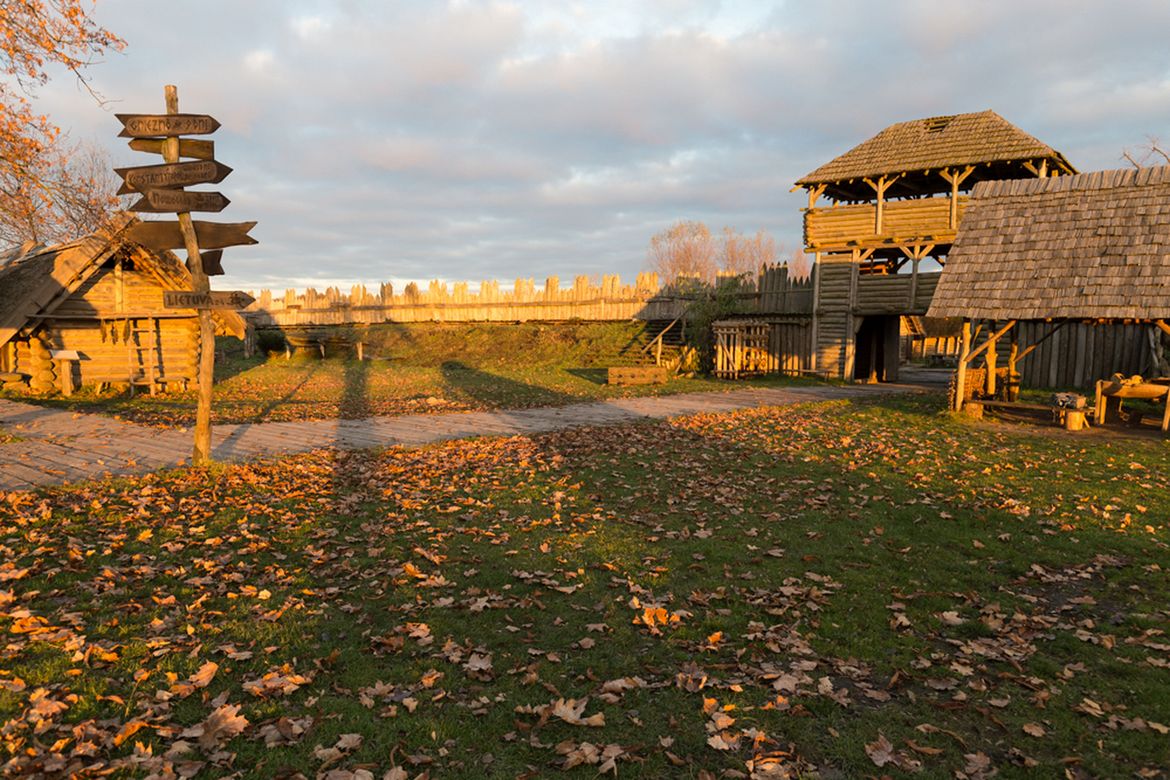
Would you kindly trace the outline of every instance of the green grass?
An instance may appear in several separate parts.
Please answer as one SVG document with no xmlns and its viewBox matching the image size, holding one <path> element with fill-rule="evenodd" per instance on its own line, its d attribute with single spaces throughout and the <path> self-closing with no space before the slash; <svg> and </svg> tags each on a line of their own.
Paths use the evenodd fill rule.
<svg viewBox="0 0 1170 780">
<path fill-rule="evenodd" d="M 898 776 L 921 761 L 920 777 L 976 776 L 983 761 L 1002 777 L 1128 777 L 1167 766 L 1170 717 L 1170 552 L 1170 447 L 1158 440 L 1051 435 L 953 419 L 936 396 L 806 405 L 518 438 L 466 440 L 418 450 L 296 456 L 279 462 L 182 472 L 11 498 L 0 506 L 0 542 L 5 552 L 0 710 L 12 772 L 38 772 L 55 745 L 64 772 L 97 762 L 129 775 L 174 769 L 267 778 L 283 771 L 368 770 L 377 778 L 394 765 L 442 777 L 541 777 L 558 773 L 565 757 L 615 745 L 619 777 L 697 777 L 777 762 L 799 777 Z M 202 746 L 180 735 L 226 702 L 249 721 L 241 735 Z M 272 671 L 311 678 L 297 690 L 261 699 L 244 686 Z M 540 713 L 556 700 L 588 698 L 582 717 L 604 715 L 604 726 L 574 725 Z M 206 689 L 182 684 L 209 660 L 220 666 Z M 36 697 L 69 705 L 38 723 L 30 704 Z M 293 742 L 266 748 L 264 738 L 279 722 Z M 148 725 L 115 747 L 115 734 L 135 719 Z M 605 695 L 606 682 L 635 677 L 638 686 Z M 711 714 L 727 707 L 733 721 L 716 730 Z M 471 655 L 490 658 L 490 670 L 469 668 Z M 646 608 L 673 622 L 646 626 Z M 601 761 L 567 773 L 595 777 Z M 884 739 L 892 762 L 876 766 Z M 718 731 L 731 750 L 708 743 Z"/>
<path fill-rule="evenodd" d="M 220 340 L 221 347 L 236 349 L 218 363 L 213 405 L 213 423 L 231 423 L 343 418 L 358 419 L 370 416 L 561 405 L 595 399 L 731 389 L 745 385 L 703 377 L 673 379 L 665 385 L 618 387 L 605 384 L 606 366 L 628 364 L 638 357 L 642 323 L 474 324 L 429 324 L 374 327 L 366 335 L 368 360 L 360 362 L 345 356 L 327 358 L 298 355 L 287 361 L 281 353 L 245 360 L 238 351 L 238 341 Z M 50 397 L 30 400 L 63 408 L 114 415 L 133 421 L 160 426 L 189 426 L 195 422 L 196 389 L 153 396 L 140 392 L 133 397 L 118 387 L 99 394 L 90 386 L 68 398 Z M 795 382 L 774 377 L 753 380 L 747 384 L 770 385 Z"/>
</svg>

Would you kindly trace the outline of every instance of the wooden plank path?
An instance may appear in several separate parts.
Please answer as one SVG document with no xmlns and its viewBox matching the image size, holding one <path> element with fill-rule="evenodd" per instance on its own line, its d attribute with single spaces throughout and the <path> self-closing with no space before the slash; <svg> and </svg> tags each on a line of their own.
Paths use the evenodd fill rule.
<svg viewBox="0 0 1170 780">
<path fill-rule="evenodd" d="M 376 417 L 363 420 L 334 420 L 214 425 L 212 441 L 213 455 L 217 461 L 238 462 L 323 448 L 354 449 L 423 445 L 440 441 L 481 436 L 523 435 L 583 426 L 607 426 L 646 418 L 661 419 L 676 416 L 922 390 L 905 384 L 736 389 L 732 391 L 615 399 L 539 408 Z M 96 415 L 82 414 L 0 399 L 0 430 L 18 437 L 17 441 L 0 444 L 0 491 L 14 491 L 120 475 L 142 474 L 189 463 L 192 435 L 186 430 L 152 428 Z"/>
</svg>

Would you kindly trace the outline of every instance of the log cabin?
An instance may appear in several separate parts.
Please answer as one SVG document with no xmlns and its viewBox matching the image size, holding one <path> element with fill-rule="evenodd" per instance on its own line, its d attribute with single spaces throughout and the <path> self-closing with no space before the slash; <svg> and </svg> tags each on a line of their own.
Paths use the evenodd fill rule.
<svg viewBox="0 0 1170 780">
<path fill-rule="evenodd" d="M 191 278 L 184 264 L 172 252 L 151 250 L 121 237 L 135 219 L 121 215 L 110 227 L 75 241 L 47 247 L 27 244 L 0 254 L 0 379 L 6 389 L 48 393 L 58 390 L 68 395 L 76 387 L 116 385 L 160 391 L 183 387 L 195 380 L 199 346 L 196 310 L 164 309 L 163 291 L 191 289 Z M 245 338 L 245 323 L 235 311 L 214 311 L 216 334 Z"/>
</svg>

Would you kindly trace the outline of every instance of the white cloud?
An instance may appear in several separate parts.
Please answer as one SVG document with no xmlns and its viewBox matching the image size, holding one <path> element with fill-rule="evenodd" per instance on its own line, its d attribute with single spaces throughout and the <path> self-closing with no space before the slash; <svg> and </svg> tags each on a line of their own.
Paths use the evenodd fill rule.
<svg viewBox="0 0 1170 780">
<path fill-rule="evenodd" d="M 149 16 L 133 3 L 99 3 L 96 19 L 128 40 L 128 50 L 91 69 L 93 84 L 115 104 L 99 108 L 66 74 L 40 90 L 39 106 L 73 133 L 106 144 L 117 165 L 144 164 L 119 141 L 112 111 L 159 111 L 164 83 L 179 84 L 183 109 L 214 114 L 224 125 L 215 137 L 217 154 L 236 171 L 218 187 L 233 201 L 223 220 L 257 219 L 260 245 L 228 251 L 224 287 L 292 279 L 338 283 L 433 277 L 478 279 L 619 272 L 630 277 L 642 266 L 649 236 L 680 217 L 752 231 L 763 226 L 791 248 L 799 242 L 802 197 L 787 192 L 793 180 L 894 122 L 922 116 L 990 108 L 1063 152 L 1082 168 L 1118 166 L 1120 152 L 1170 128 L 1170 52 L 1163 40 L 1170 23 L 1170 5 L 1162 0 L 1131 0 L 1120 10 L 1113 4 L 1027 0 L 1006 4 L 932 0 L 772 2 L 749 0 L 520 0 L 510 3 L 388 3 L 381 0 L 203 0 L 200 4 L 168 3 Z M 198 41 L 200 57 L 180 55 Z"/>
</svg>

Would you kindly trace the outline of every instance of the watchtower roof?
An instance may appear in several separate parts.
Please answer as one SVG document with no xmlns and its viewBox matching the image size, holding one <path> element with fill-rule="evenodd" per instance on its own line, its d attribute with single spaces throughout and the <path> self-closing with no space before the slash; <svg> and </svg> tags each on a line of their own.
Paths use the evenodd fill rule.
<svg viewBox="0 0 1170 780">
<path fill-rule="evenodd" d="M 1076 173 L 1062 154 L 1023 131 L 993 111 L 932 117 L 894 124 L 798 180 L 798 186 L 831 185 L 853 179 L 861 179 L 971 165 L 1038 161 L 1047 160 L 1049 168 L 1064 173 Z"/>
</svg>

